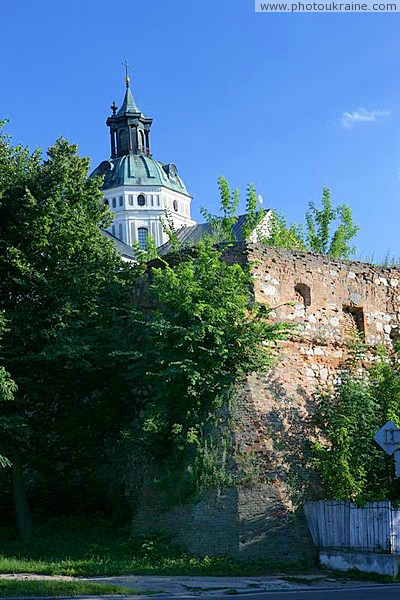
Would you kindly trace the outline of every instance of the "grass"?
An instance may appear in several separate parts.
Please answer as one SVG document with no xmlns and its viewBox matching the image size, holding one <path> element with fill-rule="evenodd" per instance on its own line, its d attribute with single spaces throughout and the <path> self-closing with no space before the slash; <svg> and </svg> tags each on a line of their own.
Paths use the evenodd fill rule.
<svg viewBox="0 0 400 600">
<path fill-rule="evenodd" d="M 130 557 L 120 558 L 113 556 L 94 555 L 85 559 L 71 556 L 61 559 L 54 556 L 43 556 L 39 558 L 32 558 L 32 554 L 28 553 L 5 556 L 4 549 L 0 558 L 0 573 L 30 573 L 54 575 L 88 576 L 115 575 L 169 575 L 212 576 L 246 576 L 269 575 L 283 572 L 288 573 L 296 573 L 304 571 L 305 567 L 297 563 L 292 564 L 276 563 L 266 563 L 262 561 L 246 562 L 236 561 L 222 557 L 208 557 L 196 558 L 184 556 L 180 557 L 167 556 L 163 557 Z"/>
<path fill-rule="evenodd" d="M 21 543 L 15 539 L 15 532 L 8 528 L 0 528 L 0 573 L 33 573 L 51 575 L 87 576 L 104 575 L 156 575 L 251 576 L 273 574 L 282 572 L 295 574 L 314 569 L 316 565 L 310 562 L 289 563 L 260 561 L 242 562 L 223 557 L 190 557 L 179 549 L 171 547 L 166 536 L 160 533 L 151 537 L 130 537 L 130 529 L 115 530 L 98 523 L 92 523 L 79 519 L 54 519 L 36 528 L 35 539 L 28 543 Z"/>
<path fill-rule="evenodd" d="M 0 527 L 0 573 L 30 573 L 48 575 L 87 576 L 116 575 L 179 575 L 202 576 L 252 576 L 271 575 L 290 576 L 291 581 L 305 582 L 301 576 L 306 572 L 325 574 L 344 580 L 353 579 L 380 582 L 394 582 L 391 577 L 362 573 L 354 570 L 346 573 L 331 572 L 319 569 L 315 563 L 304 561 L 293 563 L 259 561 L 243 562 L 224 557 L 190 557 L 180 550 L 171 546 L 166 535 L 161 532 L 149 537 L 138 536 L 131 538 L 131 529 L 112 529 L 97 521 L 92 522 L 78 518 L 54 519 L 36 527 L 34 539 L 28 543 L 22 543 L 17 540 L 14 530 L 8 527 Z M 22 580 L 2 579 L 0 583 L 0 597 L 33 596 L 121 594 L 133 594 L 139 592 L 119 586 L 112 586 L 81 581 L 37 580 Z M 224 589 L 224 595 L 234 595 L 234 590 Z"/>
<path fill-rule="evenodd" d="M 6 597 L 21 596 L 25 597 L 32 596 L 67 596 L 90 595 L 124 595 L 143 594 L 143 592 L 121 586 L 92 583 L 80 581 L 41 580 L 34 580 L 0 579 L 0 597 Z"/>
</svg>

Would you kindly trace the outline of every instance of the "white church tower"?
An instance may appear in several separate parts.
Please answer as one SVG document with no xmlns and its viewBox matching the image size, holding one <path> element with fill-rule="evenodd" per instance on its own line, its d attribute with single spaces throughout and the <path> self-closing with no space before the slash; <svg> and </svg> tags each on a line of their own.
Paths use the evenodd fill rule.
<svg viewBox="0 0 400 600">
<path fill-rule="evenodd" d="M 108 231 L 114 236 L 131 247 L 137 241 L 141 248 L 145 248 L 147 236 L 151 236 L 159 247 L 169 240 L 163 229 L 160 218 L 165 218 L 166 210 L 172 219 L 176 231 L 182 227 L 196 225 L 190 215 L 191 197 L 178 173 L 177 167 L 172 163 L 164 164 L 154 159 L 151 152 L 150 135 L 152 119 L 144 116 L 136 104 L 130 88 L 130 79 L 127 73 L 125 98 L 120 109 L 113 103 L 111 107 L 113 114 L 107 120 L 111 138 L 111 159 L 101 162 L 90 177 L 104 175 L 104 202 L 108 204 L 115 217 Z"/>
</svg>

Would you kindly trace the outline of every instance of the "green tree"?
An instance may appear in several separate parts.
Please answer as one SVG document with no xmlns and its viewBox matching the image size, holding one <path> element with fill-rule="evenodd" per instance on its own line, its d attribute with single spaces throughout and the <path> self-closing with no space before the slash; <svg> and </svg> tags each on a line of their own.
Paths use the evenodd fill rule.
<svg viewBox="0 0 400 600">
<path fill-rule="evenodd" d="M 322 207 L 320 210 L 313 201 L 309 203 L 309 209 L 306 213 L 307 236 L 307 243 L 308 249 L 312 252 L 326 254 L 335 258 L 343 258 L 348 259 L 355 251 L 354 246 L 350 246 L 351 241 L 359 231 L 359 227 L 353 224 L 352 212 L 349 206 L 343 204 L 334 209 L 332 205 L 329 188 L 323 188 Z M 335 221 L 339 222 L 335 231 L 332 233 L 331 228 Z"/>
<path fill-rule="evenodd" d="M 315 455 L 315 464 L 320 475 L 326 497 L 330 499 L 340 499 L 355 500 L 361 502 L 386 499 L 399 499 L 400 485 L 394 476 L 394 462 L 392 457 L 388 457 L 373 441 L 373 436 L 388 419 L 392 419 L 400 426 L 400 372 L 398 355 L 389 355 L 385 349 L 378 349 L 374 360 L 367 369 L 363 368 L 365 357 L 363 348 L 358 342 L 352 349 L 350 362 L 341 374 L 340 381 L 332 390 L 322 394 L 317 399 L 317 408 L 313 419 L 315 436 L 322 438 L 320 442 L 314 445 Z"/>
<path fill-rule="evenodd" d="M 270 215 L 268 223 L 268 236 L 260 239 L 261 243 L 270 246 L 285 248 L 297 249 L 307 251 L 307 247 L 304 237 L 304 231 L 302 226 L 294 224 L 287 225 L 287 222 L 285 216 L 273 210 Z"/>
<path fill-rule="evenodd" d="M 261 240 L 265 245 L 293 249 L 298 249 L 310 252 L 325 254 L 334 258 L 349 259 L 355 252 L 355 247 L 350 244 L 359 230 L 358 226 L 354 225 L 351 208 L 344 204 L 333 208 L 329 188 L 323 188 L 322 207 L 318 208 L 314 202 L 309 203 L 305 216 L 306 225 L 288 224 L 284 215 L 272 211 L 269 222 L 269 236 Z"/>
<path fill-rule="evenodd" d="M 322 207 L 318 208 L 314 202 L 308 203 L 308 209 L 305 214 L 305 225 L 293 223 L 287 224 L 286 216 L 273 210 L 269 213 L 268 228 L 268 234 L 258 233 L 258 241 L 264 245 L 325 254 L 335 258 L 349 259 L 355 252 L 355 247 L 350 245 L 360 228 L 353 223 L 351 208 L 346 203 L 333 208 L 329 189 L 324 187 L 322 198 Z M 231 241 L 235 240 L 232 228 L 237 221 L 237 211 L 240 195 L 238 190 L 231 192 L 228 182 L 224 177 L 220 176 L 217 181 L 220 193 L 220 215 L 214 215 L 202 206 L 201 213 L 211 227 L 212 237 L 215 243 Z M 248 240 L 253 232 L 264 218 L 267 213 L 263 210 L 257 210 L 258 206 L 256 191 L 253 185 L 249 184 L 247 189 L 246 208 L 246 217 L 243 227 L 243 239 Z"/>
<path fill-rule="evenodd" d="M 4 408 L 3 403 L 9 403 L 14 401 L 14 395 L 17 390 L 17 387 L 15 383 L 11 378 L 10 374 L 6 370 L 4 366 L 0 366 L 0 407 Z M 15 433 L 12 421 L 7 416 L 0 413 L 0 429 L 2 441 L 0 444 L 1 451 L 0 456 L 0 467 L 10 467 L 11 465 L 10 460 L 4 454 L 11 449 L 4 444 L 4 440 L 8 437 L 8 433 L 10 430 Z M 4 316 L 0 314 L 0 341 L 1 341 L 5 328 Z"/>
<path fill-rule="evenodd" d="M 2 134 L 0 142 L 0 307 L 4 314 L 8 330 L 3 339 L 4 366 L 17 384 L 13 414 L 6 407 L 4 416 L 15 425 L 8 438 L 13 441 L 9 459 L 12 464 L 14 499 L 21 537 L 26 538 L 30 536 L 29 513 L 23 478 L 24 465 L 39 465 L 50 470 L 57 463 L 56 456 L 62 454 L 76 461 L 80 450 L 92 442 L 91 450 L 84 459 L 93 466 L 89 458 L 95 451 L 95 442 L 102 418 L 107 419 L 112 409 L 103 392 L 109 372 L 110 355 L 115 348 L 112 332 L 116 317 L 127 302 L 132 278 L 129 267 L 123 264 L 117 255 L 113 244 L 100 233 L 111 221 L 111 215 L 103 203 L 98 181 L 87 178 L 89 161 L 77 156 L 76 149 L 61 138 L 48 152 L 48 158 L 43 161 L 37 152 L 32 155 L 22 147 L 13 147 L 9 139 Z M 89 420 L 96 415 L 98 429 L 89 427 Z M 54 451 L 52 466 L 48 463 L 49 447 Z"/>
<path fill-rule="evenodd" d="M 242 234 L 244 240 L 248 240 L 257 227 L 261 222 L 264 218 L 266 213 L 264 209 L 259 209 L 258 199 L 257 197 L 255 188 L 253 184 L 249 184 L 247 188 L 246 207 L 246 219 L 243 226 Z"/>
<path fill-rule="evenodd" d="M 180 470 L 179 480 L 190 482 L 209 456 L 207 449 L 213 448 L 213 436 L 223 420 L 224 409 L 234 385 L 246 373 L 266 370 L 272 361 L 274 342 L 285 333 L 287 326 L 267 323 L 265 318 L 268 313 L 255 303 L 251 295 L 252 283 L 250 272 L 237 265 L 228 266 L 223 260 L 220 252 L 212 247 L 212 239 L 202 241 L 180 262 L 152 269 L 149 296 L 153 308 L 150 313 L 142 310 L 135 311 L 134 317 L 140 325 L 141 341 L 131 370 L 137 382 L 145 381 L 151 391 L 145 404 L 142 430 L 137 433 L 140 453 L 144 448 L 156 463 L 164 465 L 162 472 L 166 475 L 169 466 L 173 465 Z"/>
<path fill-rule="evenodd" d="M 200 211 L 205 220 L 210 224 L 212 237 L 215 243 L 224 242 L 235 241 L 234 233 L 232 229 L 238 218 L 237 213 L 237 208 L 239 203 L 240 193 L 238 189 L 231 191 L 228 182 L 223 176 L 218 176 L 218 186 L 220 194 L 220 209 L 221 215 L 214 215 L 208 211 L 205 207 L 201 207 Z"/>
</svg>

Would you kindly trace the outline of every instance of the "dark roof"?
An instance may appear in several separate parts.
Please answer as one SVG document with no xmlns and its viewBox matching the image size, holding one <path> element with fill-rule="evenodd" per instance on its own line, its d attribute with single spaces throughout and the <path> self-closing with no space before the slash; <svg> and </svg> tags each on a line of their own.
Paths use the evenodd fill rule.
<svg viewBox="0 0 400 600">
<path fill-rule="evenodd" d="M 191 246 L 196 244 L 207 235 L 212 235 L 212 229 L 210 223 L 203 223 L 188 227 L 183 226 L 175 232 L 179 243 L 183 245 Z M 247 215 L 243 214 L 238 216 L 236 223 L 231 227 L 236 241 L 244 241 L 243 230 Z M 160 255 L 166 254 L 173 249 L 171 242 L 167 242 L 157 249 Z M 270 211 L 266 210 L 266 214 Z"/>
<path fill-rule="evenodd" d="M 169 170 L 169 166 L 156 160 L 153 157 L 142 154 L 129 154 L 101 162 L 91 174 L 90 177 L 104 176 L 104 182 L 101 188 L 104 192 L 120 186 L 163 186 L 186 195 L 190 196 L 182 180 L 179 175 L 172 174 Z"/>
<path fill-rule="evenodd" d="M 127 87 L 123 103 L 116 116 L 124 116 L 128 114 L 141 114 L 141 110 L 138 108 L 136 103 L 134 99 L 128 82 Z"/>
<path fill-rule="evenodd" d="M 109 232 L 101 229 L 101 233 L 107 238 L 111 240 L 114 244 L 116 248 L 118 254 L 127 259 L 132 260 L 137 260 L 135 253 L 133 248 L 127 244 L 123 242 Z"/>
</svg>

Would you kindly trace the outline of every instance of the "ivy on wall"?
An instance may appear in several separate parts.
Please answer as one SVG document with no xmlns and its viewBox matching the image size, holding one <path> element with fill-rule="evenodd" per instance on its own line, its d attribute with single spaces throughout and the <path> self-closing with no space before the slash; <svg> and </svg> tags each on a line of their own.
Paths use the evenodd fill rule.
<svg viewBox="0 0 400 600">
<path fill-rule="evenodd" d="M 140 430 L 136 430 L 135 437 L 138 448 L 160 467 L 164 475 L 180 473 L 180 477 L 197 490 L 219 484 L 225 485 L 232 481 L 234 467 L 230 457 L 234 386 L 246 374 L 255 371 L 265 371 L 272 364 L 275 341 L 284 336 L 287 326 L 267 322 L 269 309 L 256 303 L 252 295 L 252 279 L 249 269 L 244 269 L 238 264 L 228 265 L 222 260 L 221 251 L 213 247 L 211 240 L 202 241 L 175 264 L 166 263 L 150 270 L 151 283 L 148 289 L 148 301 L 153 307 L 149 311 L 137 310 L 132 315 L 141 334 L 140 346 L 135 356 L 134 376 L 146 383 L 151 392 L 144 406 Z"/>
<path fill-rule="evenodd" d="M 323 441 L 314 444 L 314 463 L 320 475 L 325 497 L 329 499 L 354 500 L 361 503 L 376 500 L 390 499 L 395 500 L 400 498 L 400 481 L 394 477 L 394 460 L 383 452 L 373 440 L 373 436 L 387 420 L 391 419 L 400 425 L 400 356 L 398 350 L 391 355 L 384 347 L 377 348 L 369 367 L 364 367 L 366 350 L 361 343 L 356 343 L 352 348 L 350 361 L 342 372 L 338 383 L 335 388 L 319 396 L 317 400 L 317 409 L 313 419 L 314 431 Z"/>
</svg>

